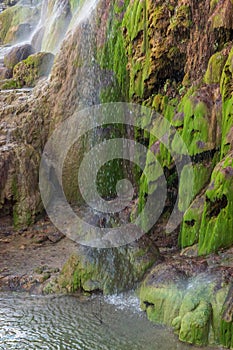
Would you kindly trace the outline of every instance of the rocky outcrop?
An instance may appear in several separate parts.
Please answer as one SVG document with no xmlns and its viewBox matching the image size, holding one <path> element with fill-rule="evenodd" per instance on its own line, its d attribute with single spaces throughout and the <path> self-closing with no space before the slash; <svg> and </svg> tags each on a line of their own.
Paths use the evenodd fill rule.
<svg viewBox="0 0 233 350">
<path fill-rule="evenodd" d="M 48 76 L 51 70 L 53 64 L 54 58 L 54 54 L 43 52 L 41 52 L 30 56 L 26 59 L 19 63 L 14 67 L 13 74 L 13 78 L 17 83 L 17 85 L 21 86 L 34 87 L 37 82 L 40 78 Z"/>
</svg>

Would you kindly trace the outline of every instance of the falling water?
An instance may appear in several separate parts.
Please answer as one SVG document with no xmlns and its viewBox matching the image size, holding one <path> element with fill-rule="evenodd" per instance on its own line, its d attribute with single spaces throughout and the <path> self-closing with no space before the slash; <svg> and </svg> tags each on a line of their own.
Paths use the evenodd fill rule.
<svg viewBox="0 0 233 350">
<path fill-rule="evenodd" d="M 48 4 L 48 0 L 43 0 L 41 10 L 41 17 L 37 27 L 31 38 L 33 46 L 35 47 L 37 51 L 46 51 L 54 53 L 57 53 L 64 38 L 68 30 L 76 27 L 89 16 L 92 11 L 96 6 L 99 0 L 85 0 L 83 4 L 78 5 L 72 16 L 72 13 L 69 4 L 66 0 L 56 1 L 54 0 L 49 3 Z"/>
<path fill-rule="evenodd" d="M 73 18 L 71 22 L 71 26 L 69 27 L 75 27 L 81 23 L 83 21 L 89 17 L 91 13 L 95 8 L 99 0 L 90 0 L 84 2 L 83 5 L 79 6 L 75 12 Z"/>
</svg>

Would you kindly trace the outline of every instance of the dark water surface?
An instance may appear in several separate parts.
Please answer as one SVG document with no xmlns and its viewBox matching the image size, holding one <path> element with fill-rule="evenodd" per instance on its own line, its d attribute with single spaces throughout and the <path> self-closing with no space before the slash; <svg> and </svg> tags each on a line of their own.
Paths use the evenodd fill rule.
<svg viewBox="0 0 233 350">
<path fill-rule="evenodd" d="M 55 349 L 60 350 L 74 350 L 76 349 L 87 350 L 173 350 L 177 349 L 184 350 L 195 350 L 199 348 L 180 343 L 172 333 L 172 331 L 160 326 L 155 325 L 148 321 L 144 313 L 140 311 L 138 299 L 133 294 L 129 294 L 109 297 L 97 296 L 91 298 L 83 297 L 81 298 L 69 296 L 31 296 L 27 294 L 0 293 L 0 349 L 35 350 L 42 349 L 51 350 Z"/>
</svg>

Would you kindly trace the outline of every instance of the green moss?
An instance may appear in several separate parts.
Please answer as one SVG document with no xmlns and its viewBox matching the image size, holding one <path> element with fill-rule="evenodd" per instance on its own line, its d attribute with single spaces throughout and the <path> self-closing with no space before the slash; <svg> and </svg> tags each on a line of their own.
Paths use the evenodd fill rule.
<svg viewBox="0 0 233 350">
<path fill-rule="evenodd" d="M 141 308 L 146 310 L 147 316 L 149 320 L 156 323 L 165 324 L 171 326 L 173 319 L 177 317 L 179 313 L 179 311 L 182 301 L 183 296 L 183 292 L 178 288 L 174 284 L 166 288 L 158 288 L 148 287 L 144 284 L 140 287 L 140 292 Z"/>
<path fill-rule="evenodd" d="M 13 73 L 13 77 L 17 84 L 21 86 L 26 86 L 31 87 L 35 86 L 35 85 L 39 78 L 43 76 L 47 76 L 49 73 L 53 63 L 54 57 L 51 53 L 41 52 L 36 54 L 31 55 L 26 59 L 21 62 L 18 63 L 14 68 Z"/>
<path fill-rule="evenodd" d="M 122 21 L 123 15 L 128 4 L 129 0 L 124 2 L 124 5 L 122 7 L 117 6 L 118 1 L 115 1 L 111 7 L 110 12 L 108 18 L 107 28 L 106 33 L 108 34 L 102 47 L 98 47 L 97 54 L 97 59 L 100 64 L 101 68 L 114 72 L 116 80 L 116 84 L 110 85 L 110 87 L 104 90 L 101 97 L 101 102 L 108 102 L 110 98 L 114 99 L 110 102 L 119 101 L 119 97 L 127 99 L 128 91 L 128 75 L 126 67 L 127 65 L 127 60 L 123 35 Z M 111 91 L 110 95 L 108 92 L 109 88 Z"/>
<path fill-rule="evenodd" d="M 141 279 L 147 269 L 157 260 L 158 253 L 153 255 L 148 254 L 150 248 L 148 247 L 143 248 L 126 246 L 126 247 L 111 249 L 103 249 L 87 248 L 83 247 L 78 250 L 77 254 L 72 255 L 64 266 L 58 279 L 58 286 L 63 289 L 69 292 L 76 291 L 78 287 L 85 291 L 89 292 L 97 290 L 101 290 L 104 294 L 108 294 L 130 288 L 140 279 Z"/>
<path fill-rule="evenodd" d="M 189 183 L 190 175 L 190 171 L 191 171 L 194 177 L 193 188 L 193 197 L 195 197 L 208 182 L 209 181 L 214 164 L 213 165 L 211 161 L 209 164 L 201 164 L 203 163 L 194 164 L 187 166 L 185 166 L 182 170 L 181 175 L 179 181 L 179 209 L 181 212 L 187 209 L 189 205 L 188 199 L 186 194 L 188 193 L 190 185 Z"/>
<path fill-rule="evenodd" d="M 204 196 L 196 198 L 193 203 L 191 205 L 187 210 L 184 215 L 182 223 L 182 226 L 179 237 L 179 243 L 182 248 L 184 248 L 188 246 L 191 246 L 199 241 L 199 231 L 201 224 L 201 219 L 204 207 Z"/>
<path fill-rule="evenodd" d="M 154 267 L 144 280 L 140 288 L 139 294 L 142 309 L 146 310 L 148 318 L 153 322 L 171 325 L 181 341 L 201 346 L 211 344 L 220 344 L 230 347 L 232 343 L 232 322 L 225 322 L 222 320 L 223 306 L 231 292 L 231 288 L 229 284 L 221 285 L 221 277 L 202 274 L 198 274 L 198 276 L 191 278 L 185 283 L 180 274 L 179 269 L 177 270 L 172 266 L 166 267 L 164 263 Z"/>
<path fill-rule="evenodd" d="M 233 244 L 233 220 L 232 216 L 233 208 L 233 189 L 232 185 L 233 179 L 233 154 L 231 153 L 223 159 L 215 168 L 212 174 L 210 184 L 206 192 L 206 197 L 200 230 L 199 251 L 200 255 L 214 252 L 223 247 L 227 247 Z"/>
<path fill-rule="evenodd" d="M 180 340 L 193 344 L 202 345 L 208 345 L 208 339 L 210 323 L 210 319 L 212 310 L 211 311 L 211 306 L 208 302 L 204 301 L 200 301 L 200 302 L 194 311 L 187 312 L 182 319 L 179 337 Z"/>
<path fill-rule="evenodd" d="M 226 62 L 221 79 L 220 86 L 222 97 L 222 124 L 221 129 L 222 133 L 221 150 L 221 155 L 223 158 L 232 147 L 231 143 L 233 139 L 232 134 L 233 136 L 233 99 L 232 95 L 233 89 L 232 83 L 233 71 L 232 58 L 233 60 L 233 49 L 231 49 L 230 53 Z"/>
<path fill-rule="evenodd" d="M 178 29 L 180 32 L 181 28 L 190 28 L 192 24 L 191 17 L 191 10 L 189 5 L 182 5 L 176 8 L 175 15 L 172 17 L 171 22 L 169 28 L 169 30 L 174 30 Z"/>
<path fill-rule="evenodd" d="M 204 77 L 204 82 L 207 84 L 216 84 L 220 82 L 221 77 L 224 66 L 227 58 L 224 52 L 218 52 L 211 56 L 211 57 L 208 63 L 208 67 Z"/>
<path fill-rule="evenodd" d="M 8 80 L 4 80 L 0 82 L 0 89 L 4 90 L 13 89 L 21 88 L 22 87 L 20 83 L 17 80 L 13 79 L 6 79 Z"/>
<path fill-rule="evenodd" d="M 232 349 L 233 347 L 233 322 L 227 322 L 223 320 L 221 322 L 221 331 L 220 338 L 221 344 L 222 344 L 226 347 Z"/>
<path fill-rule="evenodd" d="M 181 135 L 185 145 L 187 148 L 190 156 L 200 153 L 208 149 L 209 133 L 209 123 L 208 116 L 210 112 L 204 102 L 200 101 L 196 101 L 193 94 L 191 97 L 187 96 L 184 97 L 179 105 L 178 112 L 184 114 L 184 122 Z M 173 147 L 176 148 L 176 136 L 173 142 Z M 182 148 L 179 152 L 183 153 Z"/>
<path fill-rule="evenodd" d="M 213 340 L 213 341 L 219 344 L 223 344 L 225 346 L 230 347 L 229 337 L 229 333 L 224 329 L 224 324 L 227 324 L 222 318 L 222 314 L 223 306 L 227 296 L 229 290 L 229 286 L 221 286 L 223 287 L 219 290 L 214 292 L 211 301 L 213 310 L 212 317 Z M 232 328 L 232 322 L 229 322 L 227 327 L 231 326 Z M 233 339 L 233 335 L 232 333 L 232 337 Z M 232 330 L 233 332 L 233 327 Z"/>
</svg>

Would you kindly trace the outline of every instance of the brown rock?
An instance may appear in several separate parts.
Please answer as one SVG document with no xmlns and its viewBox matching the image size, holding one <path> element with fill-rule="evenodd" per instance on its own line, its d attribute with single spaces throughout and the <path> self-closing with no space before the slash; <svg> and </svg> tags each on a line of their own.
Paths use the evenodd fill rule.
<svg viewBox="0 0 233 350">
<path fill-rule="evenodd" d="M 12 69 L 13 69 L 16 64 L 25 59 L 30 55 L 34 53 L 34 49 L 33 48 L 30 44 L 26 44 L 22 45 L 16 46 L 11 49 L 8 54 L 5 55 L 4 59 L 4 63 L 7 68 Z"/>
</svg>

